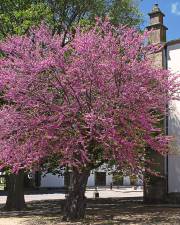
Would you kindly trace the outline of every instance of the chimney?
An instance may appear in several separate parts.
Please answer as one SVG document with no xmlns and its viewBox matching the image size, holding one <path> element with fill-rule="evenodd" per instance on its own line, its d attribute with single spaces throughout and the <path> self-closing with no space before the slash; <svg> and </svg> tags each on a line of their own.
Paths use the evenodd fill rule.
<svg viewBox="0 0 180 225">
<path fill-rule="evenodd" d="M 146 28 L 149 30 L 153 30 L 150 37 L 150 42 L 153 43 L 162 43 L 166 42 L 166 34 L 167 28 L 168 27 L 164 26 L 163 19 L 165 15 L 161 11 L 157 3 L 153 7 L 152 11 L 148 14 L 150 18 L 150 25 Z"/>
<path fill-rule="evenodd" d="M 167 195 L 167 183 L 165 167 L 165 157 L 153 150 L 148 150 L 148 156 L 153 160 L 153 164 L 149 167 L 153 170 L 160 173 L 161 177 L 158 177 L 145 173 L 145 177 L 148 181 L 144 183 L 144 202 L 149 203 L 162 203 L 164 202 Z M 149 14 L 150 18 L 150 24 L 147 28 L 148 30 L 152 30 L 149 40 L 152 43 L 157 44 L 161 43 L 162 45 L 165 44 L 166 40 L 166 34 L 167 28 L 164 26 L 163 21 L 164 16 L 165 16 L 161 11 L 158 6 L 158 4 L 155 4 L 152 10 Z M 152 66 L 156 68 L 165 68 L 165 56 L 164 49 L 161 49 L 160 51 L 150 55 L 149 58 L 150 58 L 152 62 Z"/>
</svg>

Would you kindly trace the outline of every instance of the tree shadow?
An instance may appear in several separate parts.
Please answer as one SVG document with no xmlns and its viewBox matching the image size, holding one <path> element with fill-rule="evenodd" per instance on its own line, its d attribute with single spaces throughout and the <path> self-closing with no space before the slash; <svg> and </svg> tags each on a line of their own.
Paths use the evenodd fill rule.
<svg viewBox="0 0 180 225">
<path fill-rule="evenodd" d="M 116 199 L 108 198 L 106 199 L 88 199 L 86 219 L 78 222 L 68 223 L 73 225 L 76 224 L 96 224 L 100 225 L 117 224 L 145 224 L 179 224 L 180 218 L 180 207 L 174 207 L 166 205 L 147 205 L 143 204 L 142 199 L 138 198 L 129 200 L 125 199 Z M 62 222 L 62 212 L 61 208 L 64 203 L 64 200 L 49 200 L 47 201 L 35 201 L 28 204 L 28 210 L 21 212 L 0 212 L 0 218 L 10 218 L 14 217 L 23 218 L 24 221 L 23 225 L 59 225 L 68 224 Z"/>
</svg>

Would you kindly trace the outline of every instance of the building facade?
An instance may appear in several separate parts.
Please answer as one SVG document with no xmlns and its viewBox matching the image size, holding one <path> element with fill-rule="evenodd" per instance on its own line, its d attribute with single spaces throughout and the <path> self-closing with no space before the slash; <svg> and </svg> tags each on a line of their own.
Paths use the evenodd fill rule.
<svg viewBox="0 0 180 225">
<path fill-rule="evenodd" d="M 163 157 L 156 153 L 152 153 L 152 157 L 158 165 L 158 170 L 162 176 L 161 178 L 152 179 L 153 181 L 148 184 L 144 189 L 144 195 L 145 201 L 150 202 L 164 202 L 168 201 L 172 202 L 173 200 L 180 201 L 180 144 L 180 101 L 174 100 L 168 104 L 171 109 L 169 115 L 165 119 L 165 133 L 173 137 L 173 141 L 170 146 L 170 150 L 167 156 Z M 160 43 L 164 46 L 162 50 L 156 54 L 152 58 L 154 66 L 170 70 L 174 74 L 180 74 L 180 39 L 176 40 L 167 41 L 166 38 L 167 27 L 165 26 L 163 21 L 164 15 L 157 4 L 155 4 L 152 10 L 149 14 L 150 18 L 150 24 L 147 28 L 148 30 L 152 30 L 150 37 L 150 43 Z"/>
<path fill-rule="evenodd" d="M 170 106 L 172 109 L 168 119 L 168 134 L 174 137 L 174 140 L 171 146 L 171 150 L 168 155 L 167 158 L 167 168 L 166 166 L 167 174 L 167 178 L 168 186 L 167 184 L 168 191 L 167 189 L 168 193 L 180 193 L 180 101 L 174 100 L 173 101 Z M 165 52 L 166 58 L 166 64 L 167 68 L 175 74 L 180 74 L 180 38 L 179 40 L 175 40 L 167 42 L 164 50 Z"/>
<path fill-rule="evenodd" d="M 44 176 L 42 174 L 41 179 L 41 188 L 60 188 L 67 187 L 70 185 L 71 181 L 71 172 L 67 172 L 69 173 L 64 173 L 64 175 L 60 176 L 49 173 Z M 110 186 L 113 181 L 113 175 L 108 173 L 105 169 L 101 168 L 99 168 L 99 169 L 95 171 L 91 171 L 91 173 L 88 179 L 87 185 L 88 187 L 101 186 Z"/>
<path fill-rule="evenodd" d="M 118 174 L 114 172 L 114 174 L 112 171 L 108 171 L 105 165 L 95 170 L 91 171 L 89 178 L 88 177 L 87 187 L 103 187 L 108 186 L 110 187 L 111 185 L 116 186 L 130 186 L 135 185 L 142 186 L 142 179 L 137 178 L 133 176 L 132 177 L 128 176 L 121 176 Z M 67 173 L 65 173 L 62 176 L 56 175 L 51 174 L 53 173 L 49 173 L 45 175 L 42 174 L 40 180 L 39 185 L 40 183 L 40 188 L 62 188 L 67 187 L 70 185 L 71 181 L 71 172 Z"/>
</svg>

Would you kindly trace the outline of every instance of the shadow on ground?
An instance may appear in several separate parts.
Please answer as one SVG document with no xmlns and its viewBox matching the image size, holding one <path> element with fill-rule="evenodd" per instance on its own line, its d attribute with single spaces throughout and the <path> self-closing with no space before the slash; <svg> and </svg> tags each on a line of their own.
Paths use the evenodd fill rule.
<svg viewBox="0 0 180 225">
<path fill-rule="evenodd" d="M 63 200 L 56 200 L 40 201 L 32 202 L 28 204 L 28 210 L 21 212 L 8 212 L 0 211 L 0 223 L 2 218 L 10 219 L 15 218 L 20 218 L 23 220 L 17 225 L 56 225 L 73 224 L 71 225 L 80 224 L 84 225 L 87 224 L 107 225 L 114 224 L 136 224 L 140 225 L 155 224 L 180 224 L 180 207 L 176 206 L 162 205 L 150 206 L 152 205 L 145 205 L 142 203 L 142 199 L 138 198 L 132 199 L 131 200 L 125 199 L 114 199 L 89 199 L 87 209 L 87 215 L 85 220 L 79 222 L 67 223 L 62 223 L 62 215 L 61 208 L 64 202 Z"/>
</svg>

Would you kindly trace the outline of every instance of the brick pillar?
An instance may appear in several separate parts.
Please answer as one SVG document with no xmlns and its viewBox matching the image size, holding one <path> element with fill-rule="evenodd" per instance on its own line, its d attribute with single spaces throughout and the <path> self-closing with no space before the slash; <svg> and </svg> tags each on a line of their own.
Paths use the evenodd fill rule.
<svg viewBox="0 0 180 225">
<path fill-rule="evenodd" d="M 162 45 L 166 43 L 166 34 L 167 28 L 168 27 L 164 26 L 163 19 L 165 15 L 162 13 L 158 6 L 158 4 L 155 4 L 151 12 L 148 14 L 150 18 L 150 25 L 148 26 L 147 27 L 148 30 L 152 30 L 149 38 L 149 42 L 152 43 L 156 44 L 161 43 Z M 161 68 L 165 67 L 163 57 L 163 50 L 153 55 L 152 58 L 153 64 L 157 67 Z"/>
<path fill-rule="evenodd" d="M 144 201 L 147 203 L 160 203 L 165 201 L 167 193 L 167 183 L 165 167 L 165 157 L 162 156 L 156 152 L 152 150 L 148 150 L 147 153 L 147 158 L 149 158 L 153 160 L 153 164 L 151 165 L 151 169 L 160 173 L 162 177 L 158 177 L 147 174 L 145 174 L 144 191 Z M 166 34 L 167 28 L 164 26 L 163 21 L 164 16 L 165 16 L 161 11 L 158 6 L 158 4 L 155 4 L 152 10 L 149 14 L 150 18 L 150 24 L 147 28 L 148 30 L 152 30 L 152 32 L 149 39 L 150 43 L 158 43 L 165 44 L 166 40 Z M 151 56 L 150 56 L 155 67 L 163 68 L 165 65 L 164 54 L 164 50 L 161 50 L 161 51 Z"/>
</svg>

